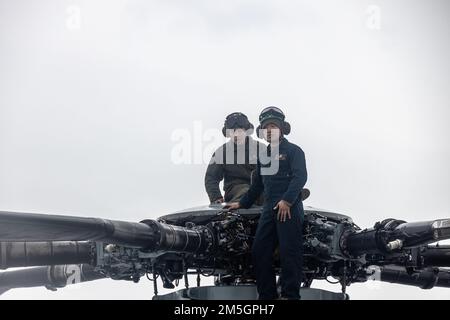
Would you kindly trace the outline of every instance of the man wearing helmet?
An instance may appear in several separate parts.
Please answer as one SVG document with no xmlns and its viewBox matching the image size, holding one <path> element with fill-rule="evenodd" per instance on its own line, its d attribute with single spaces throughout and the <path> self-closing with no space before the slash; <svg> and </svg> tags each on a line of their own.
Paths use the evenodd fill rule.
<svg viewBox="0 0 450 320">
<path fill-rule="evenodd" d="M 256 168 L 258 152 L 259 148 L 267 148 L 264 144 L 258 142 L 250 136 L 253 132 L 253 126 L 249 121 L 246 115 L 237 111 L 227 116 L 222 131 L 223 135 L 231 139 L 215 151 L 209 164 L 205 176 L 205 187 L 211 203 L 233 202 L 239 201 L 243 194 L 247 192 L 250 186 L 252 173 Z M 222 196 L 219 185 L 222 180 L 224 180 L 224 196 Z"/>
<path fill-rule="evenodd" d="M 263 191 L 265 195 L 263 210 L 260 217 L 252 249 L 253 262 L 257 283 L 259 298 L 265 300 L 278 298 L 275 272 L 273 268 L 273 255 L 278 243 L 280 256 L 281 272 L 280 280 L 281 286 L 281 297 L 288 299 L 299 299 L 300 284 L 302 279 L 302 226 L 304 215 L 301 192 L 307 180 L 307 172 L 304 152 L 300 147 L 289 142 L 284 136 L 290 133 L 290 125 L 285 120 L 285 116 L 281 110 L 275 107 L 269 107 L 262 111 L 259 118 L 260 124 L 257 130 L 258 136 L 261 132 L 270 144 L 267 148 L 268 161 L 262 164 L 261 157 L 258 163 L 255 177 L 249 190 L 239 201 L 226 206 L 231 209 L 249 208 Z M 273 166 L 278 169 L 275 171 L 268 170 Z"/>
</svg>

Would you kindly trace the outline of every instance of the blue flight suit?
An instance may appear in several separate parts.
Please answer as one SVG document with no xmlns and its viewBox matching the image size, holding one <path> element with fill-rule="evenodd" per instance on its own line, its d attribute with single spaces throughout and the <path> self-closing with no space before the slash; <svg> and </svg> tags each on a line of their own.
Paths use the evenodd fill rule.
<svg viewBox="0 0 450 320">
<path fill-rule="evenodd" d="M 264 206 L 261 214 L 252 248 L 252 258 L 255 271 L 259 299 L 269 300 L 277 298 L 276 279 L 275 272 L 273 268 L 273 252 L 279 244 L 281 271 L 281 295 L 286 298 L 293 299 L 299 299 L 300 284 L 302 279 L 302 265 L 303 261 L 302 252 L 303 241 L 302 236 L 302 226 L 304 218 L 304 211 L 300 193 L 307 180 L 307 174 L 305 156 L 303 150 L 283 137 L 280 142 L 278 154 L 270 154 L 271 149 L 269 144 L 268 151 L 270 162 L 265 164 L 258 161 L 257 172 L 249 190 L 239 202 L 242 208 L 249 208 L 264 190 Z M 278 210 L 273 209 L 280 200 L 284 200 L 291 204 L 291 220 L 287 217 L 285 222 L 280 222 L 277 218 Z M 261 174 L 261 168 L 269 166 L 277 158 L 279 162 L 279 169 L 275 174 L 269 175 Z"/>
</svg>

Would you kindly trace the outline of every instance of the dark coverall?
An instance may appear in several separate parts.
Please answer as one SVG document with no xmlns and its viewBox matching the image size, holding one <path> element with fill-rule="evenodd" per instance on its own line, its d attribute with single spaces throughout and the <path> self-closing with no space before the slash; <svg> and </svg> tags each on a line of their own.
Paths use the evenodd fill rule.
<svg viewBox="0 0 450 320">
<path fill-rule="evenodd" d="M 266 148 L 266 145 L 256 141 L 250 137 L 246 137 L 245 145 L 241 146 L 245 150 L 245 154 L 238 155 L 238 151 L 242 152 L 233 141 L 229 141 L 216 150 L 212 157 L 205 174 L 205 188 L 208 194 L 211 203 L 222 197 L 222 195 L 219 187 L 220 181 L 224 180 L 224 189 L 225 193 L 224 202 L 237 202 L 248 190 L 250 186 L 252 177 L 252 172 L 255 172 L 257 167 L 258 148 Z M 227 156 L 227 150 L 231 152 Z"/>
<path fill-rule="evenodd" d="M 258 163 L 257 174 L 248 192 L 240 199 L 241 208 L 249 208 L 264 189 L 264 204 L 262 213 L 260 217 L 252 249 L 252 255 L 259 295 L 259 299 L 269 300 L 277 298 L 276 277 L 273 267 L 273 254 L 278 243 L 279 247 L 281 267 L 281 296 L 290 299 L 299 299 L 300 283 L 302 279 L 302 226 L 304 218 L 304 211 L 300 193 L 307 180 L 307 172 L 304 152 L 300 147 L 287 141 L 284 137 L 280 142 L 278 154 L 270 154 L 270 145 L 268 149 L 270 160 L 279 159 L 279 171 L 272 175 L 261 175 L 261 168 L 271 165 Z M 291 219 L 287 218 L 285 222 L 280 222 L 277 218 L 277 210 L 273 209 L 280 200 L 284 200 L 293 205 L 290 207 Z"/>
</svg>

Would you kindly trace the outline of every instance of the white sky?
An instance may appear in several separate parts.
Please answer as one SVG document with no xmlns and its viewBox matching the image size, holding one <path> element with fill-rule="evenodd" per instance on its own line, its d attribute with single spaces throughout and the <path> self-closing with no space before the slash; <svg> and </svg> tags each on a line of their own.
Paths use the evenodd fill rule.
<svg viewBox="0 0 450 320">
<path fill-rule="evenodd" d="M 0 0 L 0 210 L 65 214 L 137 221 L 208 203 L 203 183 L 206 164 L 175 165 L 171 162 L 172 132 L 181 128 L 192 132 L 197 120 L 206 129 L 221 128 L 226 114 L 242 110 L 255 124 L 261 108 L 274 104 L 284 110 L 293 128 L 289 140 L 300 145 L 306 153 L 311 196 L 305 204 L 350 215 L 360 227 L 371 227 L 377 221 L 390 217 L 413 221 L 450 217 L 450 152 L 448 127 L 450 94 L 450 3 L 444 0 L 346 1 L 229 0 L 225 1 L 138 0 L 92 1 L 71 0 L 13 1 Z M 103 280 L 53 292 L 40 288 L 10 291 L 1 298 L 32 298 L 59 299 L 96 298 L 147 299 L 152 297 L 152 284 L 143 279 L 140 284 Z M 372 284 L 351 285 L 348 291 L 352 299 L 406 299 L 450 298 L 450 291 L 443 289 L 424 290 L 396 285 Z M 367 11 L 371 4 L 380 10 L 379 29 L 374 28 Z M 338 292 L 340 287 L 316 284 L 320 285 Z M 77 25 L 77 9 L 81 15 Z"/>
</svg>

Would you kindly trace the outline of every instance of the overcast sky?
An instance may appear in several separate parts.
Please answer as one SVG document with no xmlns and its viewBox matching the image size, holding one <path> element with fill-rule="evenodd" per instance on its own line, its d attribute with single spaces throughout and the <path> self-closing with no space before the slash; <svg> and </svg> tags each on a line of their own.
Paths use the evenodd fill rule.
<svg viewBox="0 0 450 320">
<path fill-rule="evenodd" d="M 377 221 L 390 217 L 411 221 L 427 220 L 450 217 L 450 151 L 448 123 L 450 116 L 450 2 L 443 0 L 348 0 L 344 1 L 230 0 L 101 0 L 39 0 L 0 1 L 0 210 L 65 214 L 137 221 L 208 203 L 203 183 L 206 163 L 195 163 L 177 164 L 172 160 L 173 133 L 182 130 L 195 136 L 195 130 L 221 129 L 225 116 L 234 111 L 245 112 L 256 125 L 261 108 L 272 105 L 282 108 L 293 128 L 288 139 L 302 147 L 306 155 L 311 196 L 304 204 L 347 214 L 361 227 L 371 227 Z M 41 288 L 10 291 L 1 298 L 88 299 L 92 298 L 149 299 L 153 293 L 152 284 L 143 278 L 139 284 L 106 280 L 79 285 L 54 292 Z M 406 299 L 450 298 L 450 291 L 443 289 L 424 290 L 396 285 L 371 283 L 351 286 L 348 291 L 352 299 Z M 339 287 L 316 282 L 313 286 L 339 291 Z M 207 141 L 200 141 L 196 148 L 207 153 Z"/>
</svg>

